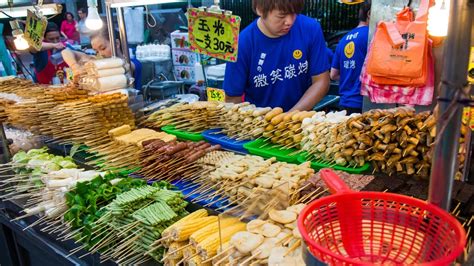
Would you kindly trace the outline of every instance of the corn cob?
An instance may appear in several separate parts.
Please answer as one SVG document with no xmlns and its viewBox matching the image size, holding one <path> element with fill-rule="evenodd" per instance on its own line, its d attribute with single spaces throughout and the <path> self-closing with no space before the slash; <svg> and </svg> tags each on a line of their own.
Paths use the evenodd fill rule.
<svg viewBox="0 0 474 266">
<path fill-rule="evenodd" d="M 235 224 L 227 227 L 222 227 L 221 232 L 217 232 L 211 235 L 203 241 L 197 245 L 197 250 L 201 257 L 206 260 L 217 254 L 218 249 L 221 241 L 224 243 L 228 242 L 235 233 L 242 231 L 246 231 L 246 223 L 239 222 Z"/>
<path fill-rule="evenodd" d="M 197 244 L 203 241 L 209 236 L 219 231 L 219 223 L 217 222 L 213 222 L 215 223 L 210 224 L 195 232 L 189 237 L 190 243 L 196 248 Z M 220 221 L 220 226 L 223 228 L 230 226 L 240 221 L 236 218 L 225 218 Z"/>
<path fill-rule="evenodd" d="M 204 227 L 210 224 L 214 224 L 218 221 L 218 217 L 216 216 L 207 216 L 209 217 L 204 217 L 187 221 L 187 222 L 182 223 L 177 226 L 174 226 L 171 231 L 172 240 L 175 241 L 187 241 L 191 235 L 191 234 Z"/>
<path fill-rule="evenodd" d="M 167 252 L 169 254 L 173 254 L 168 256 L 168 259 L 173 260 L 179 261 L 183 256 L 183 250 L 182 250 L 175 252 L 175 251 L 184 246 L 188 244 L 189 243 L 185 241 L 183 242 L 172 242 L 169 246 L 169 248 Z"/>
<path fill-rule="evenodd" d="M 206 210 L 204 209 L 200 209 L 184 217 L 173 224 L 167 228 L 162 232 L 162 237 L 165 238 L 170 235 L 171 232 L 174 227 L 191 220 L 208 216 L 208 214 Z"/>
<path fill-rule="evenodd" d="M 206 263 L 202 263 L 203 260 L 202 259 L 200 256 L 194 256 L 194 257 L 189 259 L 187 262 L 189 266 L 210 266 L 211 264 L 210 262 Z"/>
<path fill-rule="evenodd" d="M 197 253 L 196 248 L 192 246 L 190 246 L 186 247 L 186 248 L 182 250 L 183 256 L 184 257 L 190 258 L 191 257 Z"/>
</svg>

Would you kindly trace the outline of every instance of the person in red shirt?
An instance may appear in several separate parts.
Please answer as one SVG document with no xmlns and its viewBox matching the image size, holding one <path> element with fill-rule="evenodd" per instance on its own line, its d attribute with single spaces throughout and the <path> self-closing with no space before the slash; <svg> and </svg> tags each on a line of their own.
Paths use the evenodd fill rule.
<svg viewBox="0 0 474 266">
<path fill-rule="evenodd" d="M 74 41 L 75 43 L 79 43 L 80 42 L 80 38 L 79 33 L 77 30 L 77 25 L 76 27 L 77 22 L 74 19 L 74 15 L 70 12 L 66 12 L 65 18 L 66 19 L 62 21 L 61 26 L 61 33 L 66 39 Z"/>
<path fill-rule="evenodd" d="M 33 55 L 33 59 L 35 70 L 36 77 L 36 81 L 41 84 L 51 84 L 54 77 L 64 77 L 64 73 L 63 69 L 68 65 L 63 62 L 58 65 L 54 65 L 51 60 L 51 56 L 52 54 L 65 48 L 64 44 L 61 42 L 60 37 L 61 37 L 59 28 L 56 24 L 49 21 L 44 35 L 44 39 L 41 50 L 39 51 L 34 50 L 34 48 L 30 48 L 30 51 Z"/>
</svg>

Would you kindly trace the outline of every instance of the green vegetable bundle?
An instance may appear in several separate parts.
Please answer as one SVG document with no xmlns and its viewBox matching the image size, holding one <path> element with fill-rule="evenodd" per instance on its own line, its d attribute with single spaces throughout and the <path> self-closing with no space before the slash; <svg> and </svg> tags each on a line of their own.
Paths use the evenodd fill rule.
<svg viewBox="0 0 474 266">
<path fill-rule="evenodd" d="M 44 187 L 44 185 L 41 180 L 41 176 L 45 174 L 63 169 L 69 169 L 78 168 L 71 157 L 65 157 L 49 154 L 46 146 L 40 149 L 33 149 L 27 152 L 20 151 L 12 157 L 12 161 L 8 165 L 15 174 L 15 176 L 3 181 L 12 184 L 12 187 L 5 189 L 5 192 L 9 192 L 8 196 L 19 198 L 20 193 L 24 198 L 30 197 L 26 193 L 32 190 Z"/>
<path fill-rule="evenodd" d="M 130 178 L 119 174 L 108 172 L 103 177 L 99 176 L 89 182 L 82 182 L 77 184 L 75 188 L 66 194 L 67 205 L 69 209 L 64 216 L 64 220 L 71 225 L 71 229 L 75 230 L 79 228 L 83 228 L 75 236 L 76 239 L 80 239 L 83 243 L 90 247 L 96 243 L 91 242 L 92 236 L 92 226 L 106 211 L 102 208 L 116 198 L 116 196 L 133 188 L 145 186 L 145 182 L 139 179 Z"/>
<path fill-rule="evenodd" d="M 150 256 L 156 260 L 160 260 L 164 252 L 163 248 L 152 249 L 152 244 L 161 237 L 161 234 L 164 230 L 175 222 L 188 214 L 185 208 L 187 204 L 180 192 L 168 190 L 169 185 L 166 183 L 159 183 L 152 186 L 143 186 L 132 189 L 117 196 L 116 199 L 105 207 L 103 215 L 94 225 L 93 235 L 97 235 L 94 240 L 95 244 L 92 248 L 93 252 L 100 251 L 102 256 L 108 258 L 115 258 L 118 263 L 129 264 L 135 263 L 140 260 L 146 258 L 145 254 Z"/>
</svg>

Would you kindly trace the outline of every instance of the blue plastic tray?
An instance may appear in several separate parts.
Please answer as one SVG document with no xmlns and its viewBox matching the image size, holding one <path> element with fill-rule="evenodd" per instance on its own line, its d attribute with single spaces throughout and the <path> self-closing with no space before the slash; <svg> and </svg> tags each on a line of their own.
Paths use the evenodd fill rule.
<svg viewBox="0 0 474 266">
<path fill-rule="evenodd" d="M 203 138 L 206 140 L 210 143 L 214 145 L 220 144 L 223 149 L 224 149 L 241 153 L 245 153 L 247 154 L 248 152 L 244 147 L 245 144 L 251 142 L 251 140 L 245 141 L 238 141 L 234 139 L 232 139 L 221 133 L 217 134 L 215 133 L 221 131 L 221 129 L 210 129 L 212 130 L 207 130 L 202 133 Z"/>
<path fill-rule="evenodd" d="M 232 207 L 233 206 L 224 207 L 229 204 L 228 199 L 222 196 L 217 196 L 214 198 L 210 198 L 211 194 L 216 191 L 212 190 L 208 192 L 207 191 L 208 197 L 202 197 L 199 201 L 195 202 L 197 204 L 201 206 L 205 206 L 210 209 L 215 210 L 219 209 L 219 212 L 223 212 Z M 193 192 L 201 186 L 197 184 L 185 181 L 172 181 L 171 184 L 177 187 L 186 197 L 186 201 L 192 201 L 197 198 L 201 196 L 201 194 Z M 211 205 L 207 205 L 211 203 L 211 202 L 215 202 Z"/>
</svg>

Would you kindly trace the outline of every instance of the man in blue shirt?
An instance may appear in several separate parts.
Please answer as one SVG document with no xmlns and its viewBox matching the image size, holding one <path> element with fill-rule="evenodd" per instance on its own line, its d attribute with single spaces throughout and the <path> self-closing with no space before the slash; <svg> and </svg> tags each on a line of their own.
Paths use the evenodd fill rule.
<svg viewBox="0 0 474 266">
<path fill-rule="evenodd" d="M 362 5 L 359 11 L 359 25 L 343 37 L 339 43 L 334 54 L 330 76 L 332 80 L 339 80 L 340 108 L 348 111 L 349 114 L 362 112 L 362 106 L 363 98 L 360 94 L 361 83 L 359 78 L 365 59 L 367 53 L 369 25 L 371 1 L 370 0 L 366 0 Z"/>
<path fill-rule="evenodd" d="M 252 0 L 253 11 L 260 16 L 258 19 L 241 32 L 239 39 L 239 51 L 237 63 L 227 63 L 224 85 L 226 96 L 226 101 L 238 103 L 242 101 L 242 96 L 245 95 L 245 100 L 261 107 L 282 107 L 285 111 L 294 110 L 311 110 L 327 93 L 329 86 L 329 65 L 325 42 L 320 25 L 316 20 L 299 14 L 303 9 L 305 0 Z"/>
</svg>

